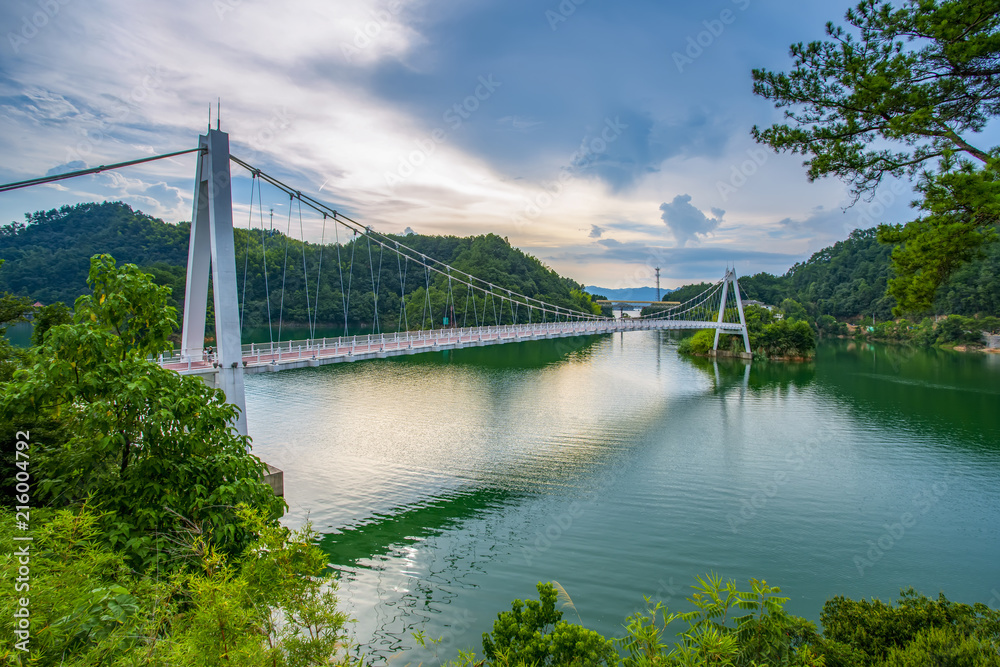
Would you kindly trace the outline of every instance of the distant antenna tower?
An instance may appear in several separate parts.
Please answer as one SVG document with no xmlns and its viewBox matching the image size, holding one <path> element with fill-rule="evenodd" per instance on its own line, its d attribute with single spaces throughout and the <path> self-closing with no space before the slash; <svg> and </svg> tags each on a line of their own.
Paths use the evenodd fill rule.
<svg viewBox="0 0 1000 667">
<path fill-rule="evenodd" d="M 656 289 L 657 301 L 660 301 L 661 297 L 660 296 L 660 267 L 655 267 L 656 279 Z"/>
</svg>

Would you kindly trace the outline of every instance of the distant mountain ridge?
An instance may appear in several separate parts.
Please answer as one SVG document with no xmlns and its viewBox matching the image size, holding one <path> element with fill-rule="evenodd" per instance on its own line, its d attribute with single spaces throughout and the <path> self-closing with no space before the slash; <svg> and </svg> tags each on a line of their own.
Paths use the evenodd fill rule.
<svg viewBox="0 0 1000 667">
<path fill-rule="evenodd" d="M 650 301 L 657 300 L 656 287 L 618 288 L 607 288 L 595 286 L 585 286 L 586 291 L 591 294 L 604 296 L 611 300 L 619 299 L 623 300 Z M 666 288 L 660 288 L 660 298 L 674 290 Z"/>
</svg>

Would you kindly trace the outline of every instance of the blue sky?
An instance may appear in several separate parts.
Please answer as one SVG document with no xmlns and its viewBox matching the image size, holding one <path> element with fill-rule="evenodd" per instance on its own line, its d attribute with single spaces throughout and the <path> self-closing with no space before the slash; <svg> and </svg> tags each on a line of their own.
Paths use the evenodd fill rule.
<svg viewBox="0 0 1000 667">
<path fill-rule="evenodd" d="M 821 38 L 826 20 L 840 22 L 849 3 L 736 0 L 705 2 L 457 0 L 351 0 L 274 3 L 245 0 L 153 2 L 7 1 L 0 7 L 0 182 L 194 147 L 207 122 L 209 104 L 222 97 L 222 129 L 230 133 L 232 152 L 382 231 L 465 235 L 494 232 L 578 282 L 614 288 L 652 284 L 653 266 L 662 266 L 665 286 L 720 278 L 729 263 L 741 273 L 780 272 L 858 227 L 912 219 L 910 184 L 887 184 L 876 201 L 850 207 L 845 186 L 832 178 L 809 184 L 799 156 L 777 155 L 753 143 L 749 130 L 781 119 L 780 111 L 752 94 L 751 68 L 789 69 L 788 44 Z M 85 201 L 116 199 L 171 222 L 190 219 L 194 158 L 187 157 L 0 195 L 0 222 L 20 220 L 25 212 Z M 234 193 L 235 224 L 249 224 L 249 183 L 240 173 Z M 281 225 L 289 213 L 287 198 L 265 190 L 263 210 Z M 320 241 L 321 220 L 305 215 L 305 238 Z"/>
</svg>

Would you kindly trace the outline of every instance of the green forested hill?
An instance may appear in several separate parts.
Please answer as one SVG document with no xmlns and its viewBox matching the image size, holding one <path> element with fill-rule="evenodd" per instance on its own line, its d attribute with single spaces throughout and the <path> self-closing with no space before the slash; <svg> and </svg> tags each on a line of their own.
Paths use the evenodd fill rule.
<svg viewBox="0 0 1000 667">
<path fill-rule="evenodd" d="M 349 322 L 352 327 L 370 327 L 375 319 L 375 282 L 379 293 L 378 316 L 380 330 L 393 330 L 400 319 L 411 328 L 420 326 L 422 318 L 440 317 L 450 302 L 463 325 L 466 289 L 454 282 L 449 293 L 448 276 L 426 273 L 412 262 L 399 262 L 396 255 L 361 237 L 339 246 L 325 246 L 293 240 L 280 233 L 235 229 L 236 260 L 244 327 L 266 326 L 269 306 L 273 322 L 281 315 L 284 323 L 344 324 L 344 303 L 349 299 Z M 0 289 L 47 303 L 59 301 L 69 304 L 86 291 L 86 277 L 91 255 L 108 252 L 120 263 L 135 263 L 154 275 L 158 283 L 172 286 L 176 306 L 182 309 L 189 223 L 173 225 L 145 215 L 118 201 L 81 205 L 27 215 L 27 224 L 17 222 L 0 230 L 0 258 L 7 260 L 0 271 Z M 580 284 L 559 275 L 493 234 L 467 238 L 413 235 L 391 237 L 424 254 L 497 285 L 497 294 L 510 290 L 568 308 L 593 311 L 590 300 Z M 515 313 L 519 321 L 527 318 L 524 310 L 503 313 L 498 300 L 484 303 L 480 292 L 476 311 L 508 323 Z M 405 312 L 401 312 L 401 272 L 405 278 Z M 302 263 L 309 270 L 307 286 Z"/>
<path fill-rule="evenodd" d="M 417 326 L 430 308 L 440 316 L 447 302 L 454 302 L 457 315 L 462 312 L 465 289 L 454 284 L 449 301 L 447 277 L 431 274 L 429 300 L 426 293 L 428 277 L 411 263 L 398 264 L 394 253 L 381 254 L 378 245 L 369 246 L 363 237 L 340 246 L 339 266 L 336 245 L 304 244 L 281 234 L 237 229 L 235 235 L 240 294 L 245 294 L 244 321 L 246 327 L 267 325 L 269 304 L 274 322 L 280 312 L 284 322 L 344 324 L 343 306 L 350 286 L 349 320 L 352 327 L 371 326 L 375 315 L 372 275 L 379 287 L 379 323 L 382 330 L 394 329 L 401 318 L 411 327 Z M 134 210 L 119 201 L 74 206 L 26 215 L 26 222 L 0 227 L 0 289 L 46 303 L 61 301 L 70 304 L 85 291 L 90 256 L 104 252 L 113 255 L 119 263 L 136 263 L 173 289 L 176 305 L 182 309 L 189 223 L 169 224 Z M 873 315 L 879 320 L 890 319 L 894 300 L 885 294 L 891 248 L 876 241 L 874 229 L 853 231 L 848 238 L 814 254 L 781 276 L 760 273 L 739 279 L 745 297 L 776 305 L 789 298 L 802 304 L 814 318 L 827 314 L 842 319 Z M 412 235 L 393 237 L 427 255 L 508 289 L 569 308 L 590 310 L 589 300 L 580 284 L 560 276 L 493 234 L 468 238 Z M 935 314 L 1000 315 L 1000 242 L 987 247 L 987 256 L 962 268 L 938 291 Z M 683 301 L 703 291 L 705 284 L 684 286 L 664 298 Z M 400 271 L 405 274 L 406 310 L 400 313 Z M 309 276 L 309 305 L 302 267 L 304 253 Z M 266 282 L 271 294 L 270 305 L 265 296 L 264 247 L 266 251 Z M 312 315 L 318 284 L 320 293 L 318 314 Z M 480 314 L 486 306 L 480 299 L 477 304 Z M 321 258 L 323 270 L 316 282 Z"/>
<path fill-rule="evenodd" d="M 854 231 L 845 239 L 812 255 L 808 260 L 796 264 L 783 275 L 760 273 L 740 277 L 739 281 L 744 299 L 755 299 L 768 304 L 779 305 L 788 298 L 797 302 L 815 319 L 827 314 L 841 320 L 875 315 L 877 320 L 891 320 L 895 299 L 886 294 L 887 281 L 891 276 L 890 258 L 892 246 L 877 242 L 876 228 Z M 986 247 L 985 257 L 971 262 L 961 268 L 939 289 L 932 314 L 957 314 L 967 316 L 1000 316 L 1000 243 L 994 243 Z M 711 287 L 707 282 L 682 286 L 663 299 L 684 302 Z"/>
<path fill-rule="evenodd" d="M 892 247 L 878 242 L 876 238 L 876 229 L 854 230 L 846 240 L 838 242 L 813 254 L 807 261 L 795 264 L 784 276 L 779 277 L 764 273 L 742 278 L 740 283 L 749 298 L 777 305 L 784 299 L 790 298 L 814 310 L 816 315 L 828 314 L 840 319 L 855 317 L 863 314 L 871 316 L 873 308 L 878 319 L 889 319 L 895 300 L 886 294 Z"/>
<path fill-rule="evenodd" d="M 120 263 L 132 263 L 145 267 L 158 262 L 182 266 L 186 265 L 189 224 L 171 225 L 134 211 L 128 206 L 119 202 L 106 202 L 98 204 L 85 204 L 26 215 L 26 223 L 16 222 L 0 229 L 0 258 L 7 260 L 0 271 L 0 289 L 19 295 L 27 296 L 46 304 L 61 301 L 71 305 L 77 296 L 85 292 L 90 256 L 100 253 L 112 254 Z"/>
<path fill-rule="evenodd" d="M 896 301 L 885 293 L 891 270 L 889 259 L 893 247 L 877 242 L 875 228 L 853 231 L 848 238 L 816 253 L 806 261 L 796 264 L 783 276 L 760 273 L 739 278 L 745 297 L 777 305 L 785 299 L 791 299 L 803 304 L 812 316 L 830 315 L 842 319 L 874 315 L 879 320 L 890 320 Z M 937 293 L 933 314 L 987 315 L 1000 315 L 1000 243 L 994 243 L 986 248 L 986 257 L 972 262 L 960 269 Z"/>
</svg>

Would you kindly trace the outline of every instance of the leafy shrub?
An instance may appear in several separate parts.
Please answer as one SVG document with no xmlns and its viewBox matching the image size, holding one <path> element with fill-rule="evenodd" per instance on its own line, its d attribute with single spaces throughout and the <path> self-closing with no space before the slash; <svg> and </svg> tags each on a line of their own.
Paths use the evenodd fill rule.
<svg viewBox="0 0 1000 667">
<path fill-rule="evenodd" d="M 337 610 L 332 582 L 319 576 L 325 569 L 325 556 L 313 543 L 315 535 L 308 526 L 296 534 L 274 525 L 244 506 L 236 517 L 243 531 L 257 536 L 255 542 L 237 557 L 227 557 L 213 549 L 193 525 L 183 546 L 195 565 L 186 572 L 160 576 L 135 574 L 128 566 L 126 553 L 109 548 L 101 533 L 101 517 L 88 506 L 75 510 L 32 509 L 30 608 L 31 632 L 26 654 L 13 646 L 18 639 L 9 628 L 0 635 L 0 657 L 23 656 L 22 664 L 125 667 L 144 665 L 268 665 L 274 667 L 300 667 L 351 663 L 345 654 L 347 617 Z M 20 564 L 9 548 L 0 559 L 0 577 L 13 582 Z M 13 545 L 13 512 L 0 511 L 0 539 Z M 0 595 L 0 614 L 10 620 L 19 604 L 17 595 Z"/>
<path fill-rule="evenodd" d="M 971 606 L 948 601 L 942 593 L 936 601 L 917 593 L 912 588 L 903 592 L 895 607 L 877 600 L 852 600 L 838 595 L 825 603 L 821 616 L 825 640 L 852 648 L 860 654 L 861 662 L 830 662 L 831 665 L 848 664 L 879 665 L 892 654 L 896 656 L 890 664 L 931 665 L 993 665 L 997 662 L 927 661 L 921 659 L 907 663 L 899 660 L 939 651 L 944 644 L 956 649 L 968 637 L 992 647 L 994 659 L 1000 646 L 1000 613 L 981 604 Z M 950 634 L 928 633 L 934 628 L 947 629 Z"/>
<path fill-rule="evenodd" d="M 958 315 L 950 315 L 937 323 L 937 342 L 943 344 L 978 344 L 983 343 L 982 328 L 976 320 Z"/>
<path fill-rule="evenodd" d="M 596 632 L 561 620 L 562 612 L 556 609 L 557 593 L 554 584 L 538 582 L 539 600 L 513 600 L 511 611 L 499 613 L 492 632 L 483 634 L 483 650 L 487 659 L 503 664 L 558 665 L 616 665 L 614 648 L 612 643 Z"/>
<path fill-rule="evenodd" d="M 789 599 L 776 596 L 780 589 L 752 579 L 750 591 L 739 591 L 732 580 L 724 584 L 720 577 L 710 575 L 704 578 L 698 577 L 694 595 L 689 600 L 697 609 L 689 612 L 672 613 L 660 603 L 630 617 L 626 623 L 627 636 L 618 642 L 625 654 L 621 664 L 625 667 L 644 667 L 648 665 L 729 665 L 734 666 L 773 665 L 822 666 L 824 659 L 816 656 L 808 643 L 817 637 L 814 624 L 803 619 L 786 614 L 782 605 Z M 677 630 L 670 627 L 675 621 L 687 622 L 687 629 L 679 632 L 672 648 L 664 639 Z M 749 612 L 739 616 L 737 610 Z"/>
<path fill-rule="evenodd" d="M 235 507 L 242 502 L 260 509 L 275 522 L 285 507 L 263 480 L 267 466 L 249 452 L 249 438 L 237 435 L 231 425 L 237 409 L 226 401 L 224 394 L 193 377 L 183 377 L 145 359 L 165 348 L 177 314 L 168 304 L 169 290 L 155 285 L 133 265 L 119 266 L 107 255 L 93 257 L 89 281 L 95 294 L 77 299 L 73 324 L 54 325 L 46 334 L 42 345 L 31 349 L 27 368 L 1 389 L 0 406 L 4 415 L 21 423 L 40 419 L 61 424 L 64 439 L 49 441 L 32 439 L 39 498 L 61 507 L 87 501 L 99 511 L 100 532 L 112 547 L 122 549 L 134 569 L 183 567 L 185 560 L 173 556 L 175 535 L 196 523 L 212 546 L 234 556 L 255 539 L 236 522 Z"/>
<path fill-rule="evenodd" d="M 690 355 L 706 355 L 713 349 L 715 331 L 710 329 L 698 330 L 694 335 L 685 338 L 679 343 L 678 348 L 679 353 Z"/>
</svg>

